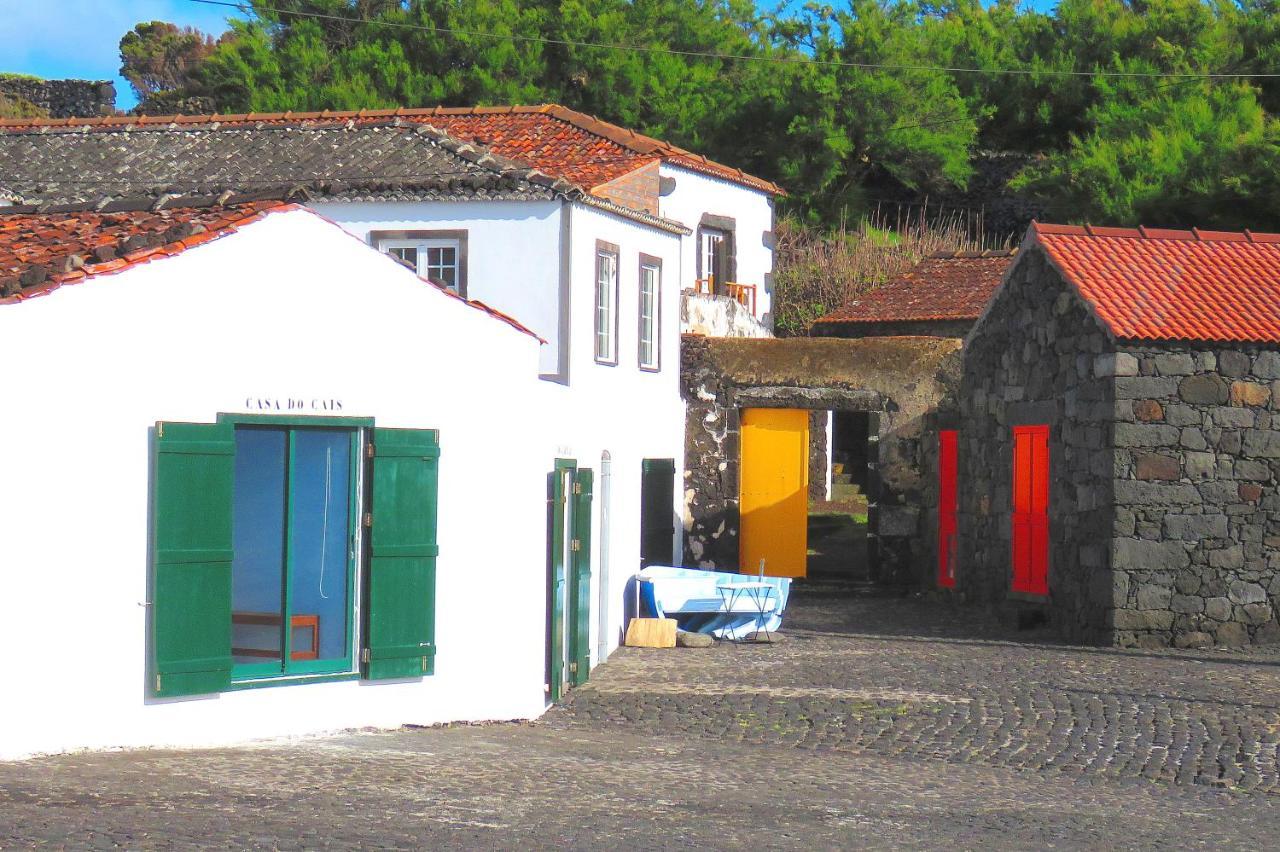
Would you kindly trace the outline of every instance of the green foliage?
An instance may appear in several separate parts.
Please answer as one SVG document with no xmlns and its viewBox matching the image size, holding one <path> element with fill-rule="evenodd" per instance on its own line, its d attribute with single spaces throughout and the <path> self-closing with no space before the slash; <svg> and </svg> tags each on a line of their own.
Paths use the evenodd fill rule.
<svg viewBox="0 0 1280 852">
<path fill-rule="evenodd" d="M 181 90 L 195 84 L 194 73 L 214 50 L 215 40 L 191 27 L 180 28 L 168 22 L 154 21 L 140 23 L 122 37 L 119 48 L 122 62 L 120 73 L 131 85 L 140 101 L 144 102 L 150 97 L 159 93 Z"/>
<path fill-rule="evenodd" d="M 1061 0 L 1051 12 L 1038 12 L 1013 0 L 850 0 L 834 5 L 816 2 L 767 14 L 749 0 L 251 0 L 254 13 L 212 46 L 206 37 L 165 24 L 141 24 L 121 42 L 126 73 L 141 93 L 160 91 L 234 111 L 556 102 L 671 140 L 783 183 L 792 194 L 785 206 L 806 221 L 829 223 L 864 216 L 883 195 L 939 196 L 965 189 L 980 151 L 1013 151 L 1038 156 L 1014 185 L 1039 199 L 1057 219 L 1280 228 L 1280 131 L 1280 79 L 1234 79 L 1114 77 L 1101 72 L 1159 75 L 1280 71 L 1280 0 Z M 301 11 L 350 21 L 301 17 Z"/>
<path fill-rule="evenodd" d="M 937 251 L 978 250 L 991 247 L 972 237 L 968 222 L 956 215 L 931 215 L 925 210 L 893 220 L 878 215 L 863 219 L 853 228 L 821 229 L 787 216 L 775 223 L 776 244 L 773 307 L 776 333 L 780 336 L 806 335 L 813 321 L 843 305 L 857 295 L 904 272 L 929 255 Z"/>
<path fill-rule="evenodd" d="M 49 118 L 48 112 L 30 101 L 21 97 L 13 96 L 0 92 L 0 119 Z"/>
</svg>

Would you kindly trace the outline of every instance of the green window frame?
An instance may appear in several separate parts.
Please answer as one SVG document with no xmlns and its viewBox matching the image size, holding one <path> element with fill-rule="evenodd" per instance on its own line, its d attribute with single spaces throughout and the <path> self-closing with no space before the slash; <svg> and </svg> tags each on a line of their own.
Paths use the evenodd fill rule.
<svg viewBox="0 0 1280 852">
<path fill-rule="evenodd" d="M 148 693 L 154 697 L 206 694 L 234 689 L 357 678 L 373 680 L 419 677 L 435 672 L 435 581 L 439 438 L 435 430 L 375 428 L 372 418 L 304 417 L 220 414 L 214 424 L 157 422 L 153 436 Z M 281 610 L 281 659 L 263 663 L 234 663 L 232 655 L 232 587 L 236 428 L 267 426 L 292 431 L 310 428 L 350 430 L 352 445 L 348 514 L 349 531 L 356 546 L 347 553 L 347 654 L 343 659 L 293 660 L 288 600 Z M 290 587 L 286 553 L 284 595 Z"/>
</svg>

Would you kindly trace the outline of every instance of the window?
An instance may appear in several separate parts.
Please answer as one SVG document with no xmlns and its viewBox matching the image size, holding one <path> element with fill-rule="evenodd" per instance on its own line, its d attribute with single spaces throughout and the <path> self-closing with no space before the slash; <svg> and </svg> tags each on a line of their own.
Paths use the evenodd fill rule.
<svg viewBox="0 0 1280 852">
<path fill-rule="evenodd" d="M 725 260 L 726 236 L 724 232 L 714 229 L 705 228 L 700 230 L 699 278 L 710 279 L 713 287 L 724 283 L 726 277 L 725 270 Z"/>
<path fill-rule="evenodd" d="M 706 283 L 710 293 L 723 295 L 728 292 L 725 285 L 735 281 L 737 275 L 734 240 L 737 222 L 731 217 L 709 214 L 702 214 L 697 231 L 697 278 Z"/>
<path fill-rule="evenodd" d="M 354 430 L 246 425 L 235 428 L 235 471 L 233 491 L 233 553 L 231 587 L 231 649 L 236 679 L 307 673 L 349 671 L 352 665 L 352 634 L 355 573 L 353 523 L 358 432 Z"/>
<path fill-rule="evenodd" d="M 425 231 L 371 231 L 370 236 L 371 242 L 381 250 L 399 259 L 416 270 L 417 274 L 433 282 L 444 286 L 465 297 L 466 291 L 467 232 L 450 230 Z"/>
<path fill-rule="evenodd" d="M 597 362 L 613 365 L 617 363 L 617 305 L 618 283 L 618 246 L 597 241 L 595 270 L 596 276 L 594 308 L 594 349 Z"/>
<path fill-rule="evenodd" d="M 438 437 L 434 430 L 372 428 L 372 422 L 337 418 L 284 418 L 222 415 L 214 424 L 158 423 L 154 443 L 149 692 L 158 697 L 204 694 L 242 687 L 320 678 L 390 679 L 428 675 L 433 673 Z"/>
<path fill-rule="evenodd" d="M 639 310 L 638 357 L 640 369 L 655 370 L 660 369 L 660 317 L 661 260 L 647 255 L 641 255 L 639 273 Z"/>
</svg>

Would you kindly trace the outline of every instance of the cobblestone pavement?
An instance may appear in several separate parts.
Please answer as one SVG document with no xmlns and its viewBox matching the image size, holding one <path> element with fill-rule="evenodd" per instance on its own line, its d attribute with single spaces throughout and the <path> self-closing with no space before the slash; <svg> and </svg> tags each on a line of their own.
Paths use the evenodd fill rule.
<svg viewBox="0 0 1280 852">
<path fill-rule="evenodd" d="M 801 600 L 794 605 L 783 644 L 666 651 L 621 650 L 564 704 L 538 722 L 346 734 L 225 749 L 80 754 L 0 765 L 0 846 L 298 848 L 340 847 L 589 848 L 1034 848 L 1273 848 L 1280 825 L 1280 795 L 1276 795 L 1280 659 L 1275 653 L 1121 652 L 1053 646 L 1034 634 L 1006 634 L 979 619 L 915 600 Z"/>
<path fill-rule="evenodd" d="M 1041 772 L 1221 787 L 1253 792 L 1280 793 L 1280 656 L 1274 649 L 1249 652 L 1134 652 L 1053 645 L 1037 634 L 1006 633 L 974 616 L 931 603 L 906 600 L 833 599 L 801 601 L 792 614 L 784 643 L 777 646 L 725 646 L 670 655 L 623 648 L 604 672 L 549 719 L 552 724 L 625 723 L 635 728 L 841 752 L 1035 770 Z"/>
</svg>

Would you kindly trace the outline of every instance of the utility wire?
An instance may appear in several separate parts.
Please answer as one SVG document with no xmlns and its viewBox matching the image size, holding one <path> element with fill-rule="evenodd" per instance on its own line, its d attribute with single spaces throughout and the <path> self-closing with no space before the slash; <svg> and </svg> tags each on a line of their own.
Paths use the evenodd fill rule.
<svg viewBox="0 0 1280 852">
<path fill-rule="evenodd" d="M 674 48 L 572 40 L 513 34 L 505 34 L 385 20 L 353 18 L 325 13 L 289 10 L 265 6 L 258 6 L 262 11 L 280 15 L 445 34 L 561 46 L 594 48 L 637 53 L 660 54 L 727 61 L 750 61 L 887 71 L 922 71 L 979 75 L 1134 78 L 1169 79 L 1257 79 L 1280 78 L 1280 72 L 1231 72 L 1221 73 L 1187 72 L 1094 71 L 1018 68 L 986 69 L 982 68 L 859 62 L 818 59 L 789 55 L 778 56 L 725 53 Z M 245 14 L 255 11 L 248 4 L 230 0 L 187 0 L 192 3 L 233 8 Z"/>
</svg>

